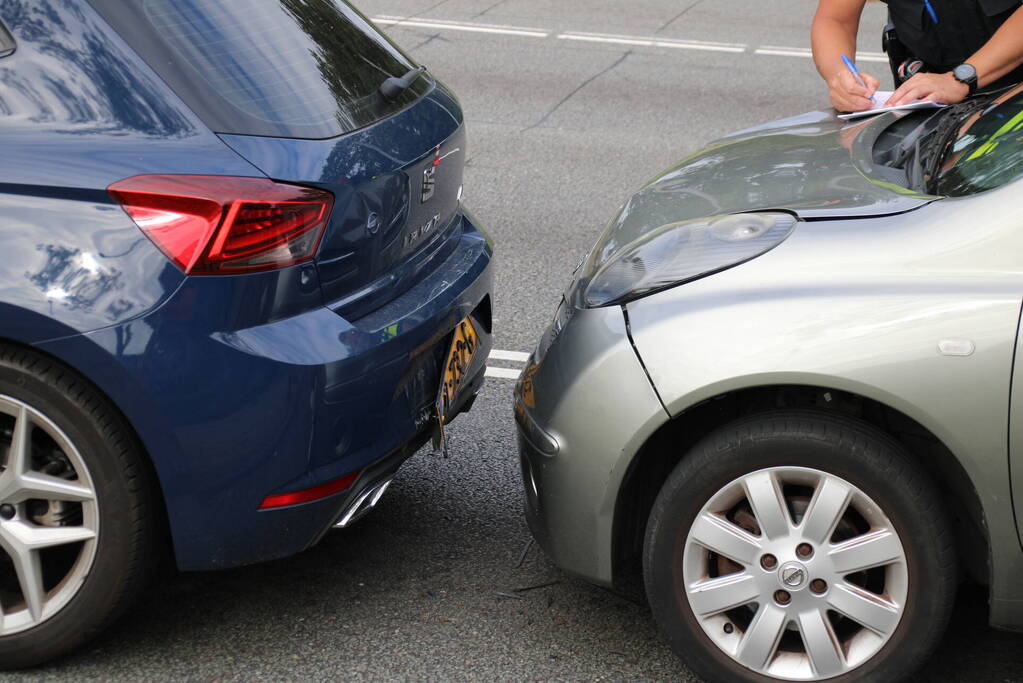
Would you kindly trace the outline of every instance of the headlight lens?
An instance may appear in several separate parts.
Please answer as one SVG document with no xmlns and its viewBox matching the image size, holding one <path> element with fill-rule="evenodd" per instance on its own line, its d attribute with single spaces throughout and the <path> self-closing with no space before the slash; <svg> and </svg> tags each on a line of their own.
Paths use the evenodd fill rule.
<svg viewBox="0 0 1023 683">
<path fill-rule="evenodd" d="M 622 248 L 601 263 L 593 256 L 584 269 L 592 274 L 585 287 L 583 300 L 587 306 L 596 307 L 621 303 L 737 265 L 765 253 L 785 240 L 794 229 L 798 219 L 788 213 L 765 212 L 727 215 L 668 224 L 654 230 Z"/>
</svg>

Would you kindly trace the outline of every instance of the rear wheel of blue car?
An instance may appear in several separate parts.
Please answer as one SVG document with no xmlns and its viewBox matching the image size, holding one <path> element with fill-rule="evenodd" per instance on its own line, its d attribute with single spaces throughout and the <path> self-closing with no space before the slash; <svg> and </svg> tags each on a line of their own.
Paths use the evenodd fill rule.
<svg viewBox="0 0 1023 683">
<path fill-rule="evenodd" d="M 91 385 L 63 364 L 27 350 L 0 345 L 0 668 L 24 668 L 61 655 L 94 635 L 118 615 L 143 588 L 155 554 L 149 546 L 156 539 L 151 478 L 143 462 L 137 440 L 119 415 Z"/>
<path fill-rule="evenodd" d="M 840 681 L 898 681 L 911 676 L 937 644 L 947 624 L 955 592 L 956 570 L 953 542 L 936 488 L 897 442 L 865 423 L 816 411 L 774 412 L 739 420 L 714 432 L 685 455 L 662 487 L 649 518 L 644 550 L 644 573 L 651 611 L 672 647 L 698 674 L 711 681 L 829 680 Z"/>
</svg>

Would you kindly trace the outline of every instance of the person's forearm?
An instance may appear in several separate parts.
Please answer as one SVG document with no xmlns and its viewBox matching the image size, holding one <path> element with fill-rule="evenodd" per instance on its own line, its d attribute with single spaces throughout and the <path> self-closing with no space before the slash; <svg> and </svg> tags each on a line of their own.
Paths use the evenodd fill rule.
<svg viewBox="0 0 1023 683">
<path fill-rule="evenodd" d="M 814 62 L 821 76 L 826 82 L 830 82 L 838 70 L 845 68 L 841 59 L 843 54 L 854 58 L 856 50 L 856 37 L 858 29 L 858 21 L 854 23 L 840 21 L 827 17 L 822 17 L 819 12 L 812 24 L 811 39 Z"/>
<path fill-rule="evenodd" d="M 1023 8 L 1019 8 L 1011 15 L 985 45 L 966 61 L 977 70 L 979 87 L 983 87 L 998 80 L 1015 69 L 1023 63 Z"/>
</svg>

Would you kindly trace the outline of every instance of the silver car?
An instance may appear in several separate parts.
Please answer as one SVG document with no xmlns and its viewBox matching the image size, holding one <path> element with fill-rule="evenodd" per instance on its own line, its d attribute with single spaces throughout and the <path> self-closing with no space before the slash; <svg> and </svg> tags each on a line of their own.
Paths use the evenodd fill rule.
<svg viewBox="0 0 1023 683">
<path fill-rule="evenodd" d="M 943 109 L 883 115 L 850 124 L 822 111 L 746 130 L 716 142 L 655 179 L 628 200 L 583 263 L 515 389 L 528 522 L 541 547 L 567 572 L 611 586 L 639 559 L 652 612 L 669 645 L 702 677 L 717 681 L 906 679 L 926 660 L 946 629 L 957 586 L 964 576 L 989 587 L 992 625 L 1023 630 L 1023 354 L 1019 354 L 1023 271 L 1023 87 Z"/>
</svg>

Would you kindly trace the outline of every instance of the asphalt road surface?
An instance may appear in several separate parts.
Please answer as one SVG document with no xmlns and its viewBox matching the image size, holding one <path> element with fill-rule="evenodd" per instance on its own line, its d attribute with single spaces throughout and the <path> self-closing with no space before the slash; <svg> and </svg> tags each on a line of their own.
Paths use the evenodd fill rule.
<svg viewBox="0 0 1023 683">
<path fill-rule="evenodd" d="M 503 352 L 474 411 L 451 425 L 452 457 L 446 461 L 425 451 L 408 463 L 376 511 L 349 530 L 332 533 L 319 546 L 295 558 L 227 572 L 172 576 L 156 587 L 117 625 L 74 657 L 11 679 L 345 679 L 546 680 L 696 680 L 659 639 L 638 585 L 619 595 L 562 575 L 534 546 L 518 565 L 529 535 L 521 515 L 520 487 L 511 408 L 511 380 L 542 331 L 573 269 L 621 202 L 649 177 L 723 133 L 827 105 L 826 95 L 808 57 L 808 26 L 815 3 L 803 0 L 365 0 L 360 7 L 459 94 L 468 120 L 470 143 L 465 199 L 497 241 L 496 348 Z M 986 626 L 985 593 L 968 587 L 959 600 L 952 628 L 920 681 L 1023 681 L 1023 636 L 997 632 Z M 884 7 L 872 3 L 862 23 L 860 66 L 882 78 L 888 66 L 876 60 Z"/>
</svg>

